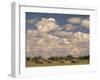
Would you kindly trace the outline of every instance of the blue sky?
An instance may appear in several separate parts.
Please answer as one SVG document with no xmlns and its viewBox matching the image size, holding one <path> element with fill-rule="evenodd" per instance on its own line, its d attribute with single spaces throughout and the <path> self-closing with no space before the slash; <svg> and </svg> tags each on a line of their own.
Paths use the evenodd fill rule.
<svg viewBox="0 0 100 80">
<path fill-rule="evenodd" d="M 35 20 L 33 24 L 27 23 L 26 24 L 26 29 L 35 29 L 36 26 L 35 25 L 37 21 L 41 20 L 41 18 L 50 18 L 51 17 L 56 19 L 56 21 L 60 27 L 61 27 L 67 24 L 71 24 L 79 27 L 77 29 L 76 31 L 81 31 L 82 32 L 89 33 L 89 29 L 83 27 L 82 28 L 80 24 L 74 24 L 73 22 L 73 24 L 67 21 L 67 19 L 73 18 L 76 17 L 80 18 L 84 20 L 85 19 L 89 19 L 89 15 L 81 15 L 77 14 L 79 15 L 71 14 L 60 14 L 56 13 L 58 14 L 52 13 L 38 13 L 30 12 L 26 12 L 26 21 L 29 20 L 33 19 L 34 20 Z"/>
</svg>

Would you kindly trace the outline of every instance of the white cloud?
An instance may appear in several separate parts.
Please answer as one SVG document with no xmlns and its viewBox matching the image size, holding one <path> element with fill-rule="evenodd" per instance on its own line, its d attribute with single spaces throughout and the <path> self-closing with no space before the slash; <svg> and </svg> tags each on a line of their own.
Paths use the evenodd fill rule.
<svg viewBox="0 0 100 80">
<path fill-rule="evenodd" d="M 81 32 L 70 32 L 58 31 L 54 33 L 56 34 L 48 33 L 42 33 L 38 31 L 34 30 L 27 30 L 27 36 L 28 36 L 26 40 L 27 41 L 26 45 L 27 43 L 26 53 L 27 51 L 27 56 L 32 57 L 41 55 L 41 56 L 45 57 L 49 56 L 47 57 L 54 56 L 65 56 L 69 54 L 73 55 L 74 56 L 84 55 L 88 54 L 89 48 L 88 50 L 89 46 L 89 34 L 88 34 Z M 37 37 L 41 35 L 42 35 L 41 37 Z M 56 36 L 59 35 L 61 36 Z M 63 36 L 65 37 L 60 37 Z M 66 38 L 65 36 L 66 34 Z M 46 36 L 43 36 L 44 35 Z"/>
<path fill-rule="evenodd" d="M 85 19 L 81 22 L 81 26 L 86 27 L 84 28 L 89 28 L 90 24 L 90 21 L 86 19 Z"/>
<path fill-rule="evenodd" d="M 55 18 L 42 18 L 41 20 L 37 22 L 36 27 L 37 25 L 37 30 L 41 32 L 48 32 L 48 31 L 56 29 L 58 26 L 56 22 Z"/>
<path fill-rule="evenodd" d="M 81 23 L 81 18 L 77 17 L 72 17 L 74 18 L 70 18 L 67 20 L 68 22 L 77 24 Z"/>
<path fill-rule="evenodd" d="M 73 18 L 69 18 L 67 21 L 73 24 L 80 24 L 82 27 L 89 28 L 90 22 L 88 19 L 84 19 L 82 20 L 81 18 L 77 17 L 71 17 Z"/>
<path fill-rule="evenodd" d="M 77 28 L 78 27 L 71 24 L 66 24 L 63 29 L 66 30 L 76 30 Z"/>
<path fill-rule="evenodd" d="M 80 32 L 76 32 L 73 34 L 74 38 L 74 40 L 73 38 L 74 42 L 80 42 L 89 41 L 89 34 L 85 33 L 78 31 Z"/>
<path fill-rule="evenodd" d="M 54 18 L 48 18 L 49 21 L 56 22 Z"/>
<path fill-rule="evenodd" d="M 38 20 L 38 18 L 33 18 L 35 19 L 27 19 L 26 22 L 28 24 L 35 24 Z"/>
</svg>

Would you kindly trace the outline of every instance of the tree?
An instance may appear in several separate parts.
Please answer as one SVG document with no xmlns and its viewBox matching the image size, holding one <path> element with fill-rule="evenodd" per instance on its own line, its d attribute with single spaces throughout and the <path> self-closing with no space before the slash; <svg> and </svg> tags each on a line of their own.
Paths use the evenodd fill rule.
<svg viewBox="0 0 100 80">
<path fill-rule="evenodd" d="M 41 59 L 39 60 L 43 59 L 40 55 L 38 58 L 39 59 Z"/>
<path fill-rule="evenodd" d="M 38 57 L 34 57 L 35 58 L 31 58 L 33 59 L 31 60 L 36 62 L 39 58 Z"/>
<path fill-rule="evenodd" d="M 79 59 L 89 59 L 90 58 L 89 55 L 85 55 L 87 56 L 80 56 Z"/>
<path fill-rule="evenodd" d="M 58 57 L 49 57 L 48 60 L 57 61 L 58 59 Z"/>
<path fill-rule="evenodd" d="M 26 60 L 29 61 L 30 61 L 30 57 L 26 57 Z"/>
<path fill-rule="evenodd" d="M 83 56 L 83 59 L 89 59 L 89 55 L 85 56 Z"/>
<path fill-rule="evenodd" d="M 59 56 L 59 60 L 64 60 L 65 58 L 61 56 L 60 58 Z"/>
<path fill-rule="evenodd" d="M 74 58 L 72 55 L 68 55 L 66 58 L 66 60 L 70 60 Z"/>
</svg>

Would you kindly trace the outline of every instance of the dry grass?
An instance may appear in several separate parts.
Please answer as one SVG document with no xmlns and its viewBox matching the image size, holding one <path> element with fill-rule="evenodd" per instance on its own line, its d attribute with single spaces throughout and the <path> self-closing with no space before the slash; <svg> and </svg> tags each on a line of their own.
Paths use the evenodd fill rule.
<svg viewBox="0 0 100 80">
<path fill-rule="evenodd" d="M 49 66 L 56 66 L 69 65 L 80 65 L 89 64 L 89 59 L 85 59 L 81 60 L 77 61 L 79 62 L 76 62 L 72 63 L 74 62 L 64 60 L 63 62 L 56 61 L 52 61 L 52 63 L 45 62 L 41 63 L 34 63 L 36 62 L 29 60 L 31 61 L 26 61 L 26 67 L 36 67 Z"/>
</svg>

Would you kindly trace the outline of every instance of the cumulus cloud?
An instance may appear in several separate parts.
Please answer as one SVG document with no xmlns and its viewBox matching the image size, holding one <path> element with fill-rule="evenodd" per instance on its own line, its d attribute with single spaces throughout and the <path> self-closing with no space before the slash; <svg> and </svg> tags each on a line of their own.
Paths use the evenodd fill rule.
<svg viewBox="0 0 100 80">
<path fill-rule="evenodd" d="M 26 22 L 28 24 L 34 24 L 40 19 L 36 18 L 33 18 L 35 19 L 27 19 Z"/>
<path fill-rule="evenodd" d="M 71 24 L 66 24 L 63 29 L 66 30 L 76 30 L 77 28 L 78 27 Z"/>
<path fill-rule="evenodd" d="M 82 26 L 86 28 L 89 28 L 90 22 L 88 19 L 84 19 L 81 23 L 81 27 Z"/>
<path fill-rule="evenodd" d="M 88 30 L 90 23 L 89 19 L 82 19 L 78 17 L 72 17 L 74 18 L 69 18 L 67 21 L 72 24 L 79 24 L 83 27 L 87 28 Z"/>
<path fill-rule="evenodd" d="M 41 32 L 46 32 L 56 29 L 58 26 L 56 22 L 55 18 L 41 18 L 41 20 L 37 22 L 36 27 L 37 25 L 37 30 Z"/>
<path fill-rule="evenodd" d="M 67 21 L 71 23 L 78 24 L 82 23 L 81 22 L 81 18 L 77 17 L 72 17 L 74 18 L 69 18 Z"/>
<path fill-rule="evenodd" d="M 26 48 L 27 56 L 34 57 L 34 56 L 38 56 L 42 55 L 44 57 L 49 56 L 47 57 L 54 56 L 65 56 L 69 54 L 74 55 L 72 56 L 86 55 L 88 53 L 89 49 L 88 50 L 89 46 L 89 34 L 88 34 L 81 32 L 70 32 L 58 31 L 54 33 L 56 34 L 48 33 L 42 33 L 38 31 L 34 30 L 27 30 L 27 35 L 26 44 L 27 44 Z M 66 34 L 66 38 L 65 36 Z M 84 50 L 84 54 L 83 52 Z M 62 37 L 63 36 L 65 37 Z M 45 54 L 47 55 L 44 55 Z"/>
<path fill-rule="evenodd" d="M 80 42 L 89 41 L 89 34 L 85 33 L 83 33 L 79 31 L 80 32 L 76 32 L 73 34 L 74 38 L 73 40 L 76 42 L 79 41 Z"/>
<path fill-rule="evenodd" d="M 74 56 L 85 55 L 88 53 L 89 49 L 89 34 L 85 33 L 78 31 L 80 32 L 67 32 L 63 30 L 67 30 L 75 30 L 79 27 L 78 26 L 74 26 L 76 25 L 69 23 L 71 24 L 67 24 L 63 27 L 61 28 L 58 26 L 56 21 L 55 18 L 41 18 L 41 20 L 34 21 L 33 19 L 33 21 L 29 21 L 31 25 L 32 24 L 35 22 L 37 27 L 37 31 L 36 29 L 34 30 L 27 30 L 26 48 L 27 56 L 33 57 L 36 56 L 40 56 L 40 55 L 44 57 L 57 56 L 65 56 L 69 54 Z M 84 27 L 89 28 L 89 20 L 85 19 L 83 19 L 80 23 L 81 26 Z M 48 31 L 50 31 L 52 30 L 56 30 L 51 32 Z M 61 30 L 62 28 L 64 29 L 62 30 Z M 48 32 L 49 32 L 50 33 L 46 33 Z M 57 30 L 58 28 L 59 30 Z"/>
</svg>

